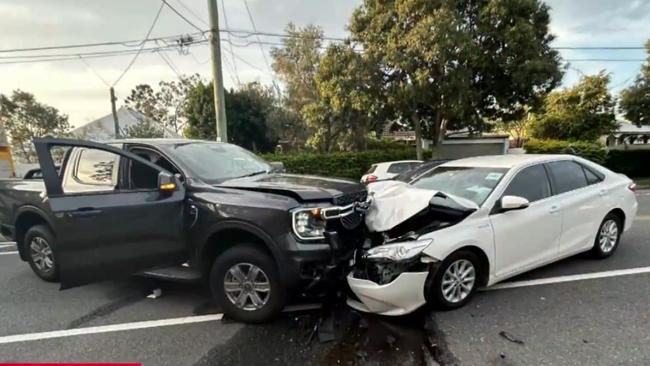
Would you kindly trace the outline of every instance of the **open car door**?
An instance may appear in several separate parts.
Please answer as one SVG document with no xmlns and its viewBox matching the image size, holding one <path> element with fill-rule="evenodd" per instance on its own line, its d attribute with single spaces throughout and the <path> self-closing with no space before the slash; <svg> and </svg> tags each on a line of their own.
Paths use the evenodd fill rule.
<svg viewBox="0 0 650 366">
<path fill-rule="evenodd" d="M 170 173 L 142 158 L 118 148 L 104 144 L 78 140 L 45 138 L 33 140 L 36 150 L 47 194 L 46 202 L 51 210 L 51 222 L 57 240 L 52 246 L 62 289 L 104 280 L 119 278 L 153 267 L 181 263 L 186 257 L 183 220 L 185 193 L 183 185 Z M 124 174 L 129 164 L 135 164 L 147 174 L 157 174 L 158 185 L 147 188 L 132 189 Z M 59 171 L 55 166 L 52 154 L 52 147 L 70 148 Z"/>
</svg>

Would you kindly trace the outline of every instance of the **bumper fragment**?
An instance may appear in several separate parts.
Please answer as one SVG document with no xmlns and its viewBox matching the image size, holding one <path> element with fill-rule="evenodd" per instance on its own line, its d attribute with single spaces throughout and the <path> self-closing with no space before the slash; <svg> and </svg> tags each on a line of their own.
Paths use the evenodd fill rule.
<svg viewBox="0 0 650 366">
<path fill-rule="evenodd" d="M 388 284 L 380 285 L 372 281 L 353 277 L 353 273 L 350 273 L 347 278 L 348 283 L 351 289 L 360 301 L 360 302 L 353 299 L 348 299 L 347 304 L 354 309 L 365 312 L 370 312 L 385 315 L 396 316 L 411 313 L 426 303 L 424 292 L 425 284 L 429 271 L 425 272 L 404 272 Z"/>
</svg>

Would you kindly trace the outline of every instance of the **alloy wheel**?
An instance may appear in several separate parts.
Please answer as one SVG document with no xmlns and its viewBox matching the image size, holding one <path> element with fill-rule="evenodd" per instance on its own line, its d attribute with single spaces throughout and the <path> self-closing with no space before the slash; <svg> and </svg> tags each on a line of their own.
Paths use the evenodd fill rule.
<svg viewBox="0 0 650 366">
<path fill-rule="evenodd" d="M 618 240 L 618 225 L 614 219 L 609 219 L 603 223 L 600 229 L 599 236 L 599 246 L 603 253 L 609 253 L 615 246 Z"/>
<path fill-rule="evenodd" d="M 258 310 L 264 307 L 270 298 L 271 290 L 270 282 L 267 276 L 261 268 L 249 263 L 240 263 L 231 267 L 226 273 L 224 279 L 224 290 L 229 301 L 237 307 L 243 310 L 250 311 Z"/>
<path fill-rule="evenodd" d="M 451 303 L 459 303 L 468 297 L 474 288 L 476 277 L 476 271 L 474 265 L 469 260 L 463 259 L 459 259 L 451 264 L 444 273 L 441 284 L 442 290 L 442 294 L 445 300 Z"/>
<path fill-rule="evenodd" d="M 34 264 L 39 271 L 46 273 L 50 272 L 54 270 L 55 264 L 52 250 L 48 242 L 42 237 L 37 236 L 31 239 L 29 249 L 30 247 L 30 255 Z"/>
</svg>

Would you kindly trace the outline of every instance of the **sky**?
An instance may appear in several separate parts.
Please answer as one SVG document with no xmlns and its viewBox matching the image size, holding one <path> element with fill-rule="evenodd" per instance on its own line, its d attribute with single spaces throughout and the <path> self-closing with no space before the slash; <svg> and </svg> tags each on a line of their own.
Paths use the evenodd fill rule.
<svg viewBox="0 0 650 366">
<path fill-rule="evenodd" d="M 0 50 L 22 48 L 143 39 L 152 23 L 162 0 L 0 0 Z M 15 88 L 33 93 L 39 101 L 55 107 L 68 116 L 73 126 L 79 126 L 110 113 L 109 86 L 114 83 L 132 60 L 133 55 L 122 55 L 117 57 L 78 59 L 32 63 L 6 64 L 12 59 L 0 59 L 0 94 L 10 94 Z M 650 0 L 547 0 L 551 9 L 551 32 L 556 35 L 555 46 L 642 46 L 650 36 Z M 228 28 L 250 30 L 254 28 L 246 10 L 248 3 L 257 31 L 281 33 L 289 21 L 301 26 L 312 24 L 321 26 L 328 37 L 345 37 L 346 23 L 360 0 L 219 0 L 220 27 L 225 29 L 226 15 Z M 143 83 L 154 85 L 163 80 L 170 81 L 177 79 L 177 74 L 198 74 L 210 79 L 210 57 L 207 45 L 191 45 L 186 55 L 169 49 L 163 58 L 157 53 L 143 52 L 115 87 L 119 107 L 134 86 Z M 251 44 L 246 47 L 234 47 L 234 60 L 227 43 L 222 43 L 224 58 L 224 79 L 226 88 L 236 87 L 237 81 L 271 83 L 273 75 L 267 62 L 271 62 L 268 45 Z M 573 61 L 563 80 L 563 86 L 572 85 L 583 74 L 592 74 L 604 69 L 612 75 L 611 89 L 614 94 L 632 83 L 643 62 L 583 62 Z M 151 33 L 151 38 L 196 32 L 195 28 L 165 6 Z M 644 60 L 646 56 L 644 50 L 561 50 L 564 59 L 625 59 Z M 207 0 L 166 0 L 196 26 L 207 30 Z M 54 54 L 123 49 L 113 46 L 57 51 L 36 51 L 31 54 Z M 241 46 L 246 40 L 234 38 Z M 16 54 L 0 53 L 0 58 Z"/>
</svg>

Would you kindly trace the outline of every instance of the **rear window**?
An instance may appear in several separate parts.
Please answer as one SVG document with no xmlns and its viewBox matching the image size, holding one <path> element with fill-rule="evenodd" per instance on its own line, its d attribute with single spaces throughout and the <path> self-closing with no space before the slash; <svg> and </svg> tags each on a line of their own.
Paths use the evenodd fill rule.
<svg viewBox="0 0 650 366">
<path fill-rule="evenodd" d="M 571 191 L 587 186 L 587 180 L 582 166 L 575 162 L 571 161 L 559 161 L 548 163 L 548 164 L 556 186 L 557 194 L 559 194 Z"/>
<path fill-rule="evenodd" d="M 587 181 L 589 185 L 594 184 L 601 182 L 604 178 L 602 175 L 595 172 L 589 168 L 583 165 L 582 167 L 583 167 Z"/>
<path fill-rule="evenodd" d="M 376 164 L 375 164 L 371 166 L 365 174 L 371 174 L 376 170 L 377 166 Z"/>
<path fill-rule="evenodd" d="M 406 171 L 410 169 L 413 163 L 393 163 L 388 167 L 387 172 L 393 174 L 398 174 Z"/>
</svg>

